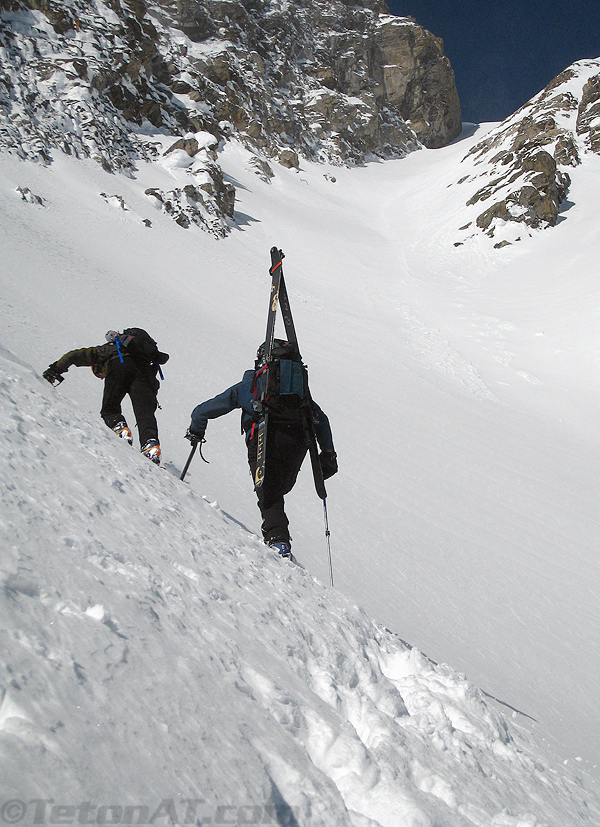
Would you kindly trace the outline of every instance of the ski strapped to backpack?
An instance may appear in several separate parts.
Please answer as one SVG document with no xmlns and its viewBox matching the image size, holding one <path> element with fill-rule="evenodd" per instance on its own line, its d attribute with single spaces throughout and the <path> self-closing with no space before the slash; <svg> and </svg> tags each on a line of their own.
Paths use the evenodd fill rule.
<svg viewBox="0 0 600 827">
<path fill-rule="evenodd" d="M 271 250 L 271 264 L 270 273 L 272 280 L 265 341 L 254 381 L 255 407 L 258 416 L 257 461 L 254 483 L 256 490 L 264 483 L 266 456 L 266 446 L 269 418 L 290 423 L 297 422 L 302 424 L 308 446 L 316 492 L 323 501 L 327 497 L 320 461 L 312 414 L 312 402 L 308 386 L 308 372 L 301 358 L 283 273 L 282 261 L 285 255 L 274 246 Z M 276 314 L 278 303 L 281 308 L 287 341 L 274 339 Z"/>
</svg>

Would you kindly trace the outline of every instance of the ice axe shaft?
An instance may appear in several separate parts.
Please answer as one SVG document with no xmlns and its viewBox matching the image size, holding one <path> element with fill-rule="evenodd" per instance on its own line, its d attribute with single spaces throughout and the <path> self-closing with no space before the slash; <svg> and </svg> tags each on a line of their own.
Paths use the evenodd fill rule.
<svg viewBox="0 0 600 827">
<path fill-rule="evenodd" d="M 207 440 L 201 439 L 193 442 L 191 450 L 183 470 L 180 477 L 180 480 L 183 481 L 186 475 L 190 465 L 198 446 L 200 446 L 199 452 L 201 458 L 205 463 L 210 464 L 208 460 L 206 460 L 202 453 L 202 443 Z"/>
<path fill-rule="evenodd" d="M 192 443 L 192 447 L 187 460 L 180 477 L 180 480 L 183 481 L 186 475 L 195 453 L 196 452 L 198 443 Z"/>
</svg>

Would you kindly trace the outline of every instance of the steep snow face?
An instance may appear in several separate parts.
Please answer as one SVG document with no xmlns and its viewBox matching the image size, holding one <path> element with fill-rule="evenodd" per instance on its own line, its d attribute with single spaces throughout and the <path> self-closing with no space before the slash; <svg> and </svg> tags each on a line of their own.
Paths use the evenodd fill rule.
<svg viewBox="0 0 600 827">
<path fill-rule="evenodd" d="M 399 160 L 348 169 L 302 162 L 297 171 L 274 164 L 269 186 L 256 172 L 255 157 L 241 143 L 229 142 L 217 156 L 226 182 L 237 186 L 236 230 L 222 241 L 174 222 L 151 191 L 183 190 L 188 176 L 187 150 L 173 150 L 159 163 L 138 161 L 131 177 L 111 174 L 94 162 L 57 155 L 48 167 L 0 156 L 0 257 L 2 346 L 38 372 L 67 350 L 100 342 L 106 329 L 145 326 L 171 356 L 161 390 L 160 433 L 165 460 L 180 469 L 190 447 L 182 438 L 193 406 L 240 379 L 264 337 L 271 245 L 282 246 L 292 307 L 314 396 L 331 418 L 341 471 L 327 486 L 336 592 L 324 592 L 318 619 L 312 602 L 308 634 L 343 595 L 363 606 L 368 615 L 434 659 L 467 673 L 469 681 L 518 710 L 513 743 L 567 789 L 573 765 L 583 777 L 598 771 L 600 672 L 600 569 L 596 549 L 600 398 L 598 392 L 598 155 L 589 152 L 572 171 L 571 207 L 550 232 L 529 231 L 519 244 L 497 250 L 485 234 L 455 248 L 456 223 L 465 211 L 457 170 L 474 170 L 469 148 L 492 128 L 488 124 L 441 151 L 422 150 Z M 1 479 L 15 486 L 1 519 L 25 527 L 10 551 L 8 575 L 21 576 L 13 563 L 33 550 L 18 604 L 30 639 L 47 641 L 61 612 L 43 614 L 31 571 L 46 572 L 54 557 L 40 545 L 47 535 L 70 559 L 60 572 L 41 575 L 40 593 L 88 557 L 84 540 L 111 549 L 112 514 L 128 503 L 115 522 L 118 552 L 137 565 L 161 550 L 197 574 L 190 557 L 177 557 L 188 523 L 209 534 L 212 585 L 220 579 L 217 562 L 242 540 L 239 578 L 257 577 L 238 599 L 245 612 L 233 623 L 227 601 L 214 600 L 214 616 L 247 647 L 257 631 L 244 632 L 261 572 L 279 564 L 223 513 L 257 532 L 259 522 L 236 415 L 210 424 L 206 452 L 211 465 L 193 464 L 187 487 L 149 488 L 167 473 L 138 463 L 134 476 L 97 478 L 106 454 L 113 469 L 138 461 L 97 419 L 101 386 L 88 370 L 72 370 L 58 390 L 34 383 L 26 368 L 11 392 L 24 423 L 7 425 L 6 440 L 23 436 L 33 397 L 19 395 L 29 381 L 44 401 L 20 446 L 28 462 L 16 462 Z M 483 807 L 485 815 L 467 816 L 452 808 L 450 791 L 426 774 L 435 763 L 429 738 L 420 731 L 426 753 L 424 783 L 395 788 L 394 801 L 403 802 L 415 786 L 440 798 L 454 815 L 434 818 L 418 798 L 417 804 L 435 824 L 460 817 L 496 825 L 569 824 L 579 799 L 531 779 L 515 758 L 518 779 L 542 814 L 505 798 L 513 780 L 497 785 L 498 771 L 465 782 L 471 807 Z M 79 642 L 92 659 L 108 648 L 104 638 L 87 643 L 93 629 L 115 644 L 131 638 L 139 619 L 113 579 L 108 590 L 124 608 L 112 610 L 107 593 L 84 574 L 72 602 L 85 617 Z M 288 503 L 296 554 L 307 572 L 328 582 L 321 506 L 305 469 Z M 360 808 L 339 773 L 356 763 L 345 749 L 322 756 L 324 738 L 297 759 L 294 786 L 310 797 L 303 780 L 325 772 L 345 804 L 378 820 L 368 787 L 355 782 Z M 245 773 L 233 737 L 239 708 L 251 719 L 257 707 L 240 705 L 235 694 L 225 697 L 233 719 L 226 722 L 220 763 L 212 725 L 202 760 L 217 792 Z M 67 787 L 74 772 L 121 790 L 97 739 L 94 758 L 77 749 L 55 770 Z M 54 708 L 50 690 L 30 707 L 48 724 L 47 738 L 64 735 L 63 694 Z M 154 736 L 144 764 L 154 779 L 174 766 L 167 735 Z M 120 772 L 135 775 L 134 729 L 122 724 Z M 284 667 L 287 655 L 266 673 L 285 695 L 302 694 Z M 94 720 L 92 699 L 76 739 L 112 722 L 108 700 Z M 3 721 L 25 702 L 9 673 Z M 125 799 L 122 806 L 143 805 L 170 816 L 170 791 L 157 800 Z M 76 510 L 73 488 L 59 509 L 60 480 L 72 478 L 86 510 Z M 99 538 L 89 525 L 97 500 L 109 504 Z M 117 497 L 114 478 L 139 492 L 145 506 Z M 179 708 L 172 680 L 158 701 L 154 708 Z M 35 645 L 19 660 L 35 688 Z M 401 666 L 382 657 L 378 665 L 387 682 L 397 679 Z M 282 801 L 260 774 L 261 806 Z M 406 711 L 418 720 L 419 672 L 415 707 L 406 685 L 400 692 Z M 68 676 L 81 688 L 74 667 L 52 671 L 52 681 Z M 208 154 L 217 150 L 201 131 L 192 137 Z M 164 532 L 163 502 L 179 509 Z M 160 130 L 144 136 L 166 150 L 168 138 Z M 137 715 L 138 729 L 156 725 L 148 710 Z M 591 792 L 580 812 L 596 813 L 598 796 Z M 46 530 L 44 519 L 52 527 L 77 521 L 78 531 Z M 113 800 L 91 793 L 83 800 L 107 807 Z M 315 730 L 302 723 L 298 731 L 303 746 Z M 191 783 L 179 797 L 207 797 Z M 159 606 L 150 604 L 163 624 L 175 625 Z M 98 460 L 80 458 L 87 440 Z M 260 776 L 251 762 L 245 790 Z M 362 736 L 364 722 L 348 713 L 347 718 Z M 397 776 L 417 765 L 405 755 Z M 35 754 L 48 768 L 48 745 Z M 544 756 L 547 745 L 567 768 Z M 54 447 L 43 458 L 47 428 Z M 65 536 L 81 554 L 61 548 Z M 297 583 L 281 602 L 294 603 Z M 327 649 L 328 670 L 338 656 Z M 445 767 L 450 746 L 437 756 Z M 9 749 L 22 749 L 10 734 Z"/>
<path fill-rule="evenodd" d="M 50 388 L 26 363 L 2 347 L 0 354 L 0 484 L 3 505 L 0 620 L 3 644 L 0 666 L 0 811 L 3 823 L 259 823 L 404 827 L 534 827 L 542 824 L 597 825 L 600 809 L 588 792 L 547 763 L 519 727 L 513 727 L 468 680 L 444 666 L 437 666 L 371 620 L 338 592 L 325 588 L 305 570 L 278 559 L 238 522 L 171 474 L 176 468 L 157 469 L 118 440 L 84 409 Z"/>
</svg>

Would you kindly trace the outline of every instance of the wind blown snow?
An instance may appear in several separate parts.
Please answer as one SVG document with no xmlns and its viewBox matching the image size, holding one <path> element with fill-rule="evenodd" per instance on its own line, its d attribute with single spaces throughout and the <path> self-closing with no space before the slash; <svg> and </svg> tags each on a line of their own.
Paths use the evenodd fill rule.
<svg viewBox="0 0 600 827">
<path fill-rule="evenodd" d="M 238 192 L 237 230 L 221 242 L 152 211 L 144 189 L 149 181 L 166 191 L 185 180 L 185 169 L 140 165 L 133 179 L 109 175 L 93 163 L 58 157 L 48 168 L 0 157 L 0 244 L 2 263 L 0 382 L 2 577 L 0 748 L 0 823 L 260 823 L 402 827 L 566 827 L 600 823 L 600 802 L 593 782 L 598 740 L 600 573 L 597 551 L 598 413 L 595 268 L 600 240 L 594 208 L 600 168 L 594 157 L 573 174 L 574 205 L 555 229 L 498 252 L 483 238 L 457 249 L 451 243 L 461 196 L 452 185 L 472 136 L 450 147 L 351 170 L 303 164 L 300 172 L 278 168 L 270 186 L 253 174 L 246 151 L 231 143 L 219 159 Z M 195 460 L 185 484 L 176 479 L 189 447 L 182 438 L 193 406 L 241 378 L 264 334 L 270 246 L 283 247 L 290 299 L 315 398 L 331 418 L 341 471 L 327 483 L 336 589 L 329 589 L 321 510 L 306 468 L 288 502 L 298 568 L 276 558 L 258 539 L 258 517 L 236 416 L 210 423 L 205 450 L 210 466 Z M 41 370 L 68 349 L 100 343 L 105 329 L 143 325 L 171 355 L 160 396 L 159 426 L 165 466 L 160 470 L 113 436 L 97 416 L 102 385 L 88 371 L 72 369 L 59 389 L 41 379 Z"/>
</svg>

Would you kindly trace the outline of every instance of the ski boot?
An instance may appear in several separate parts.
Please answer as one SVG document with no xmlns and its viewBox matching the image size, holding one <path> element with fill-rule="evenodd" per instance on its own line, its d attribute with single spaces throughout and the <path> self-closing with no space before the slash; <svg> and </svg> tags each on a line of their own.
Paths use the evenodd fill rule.
<svg viewBox="0 0 600 827">
<path fill-rule="evenodd" d="M 141 453 L 149 459 L 154 463 L 158 465 L 160 464 L 161 456 L 161 451 L 160 446 L 158 440 L 154 439 L 149 439 L 144 445 L 141 449 Z"/>
<path fill-rule="evenodd" d="M 125 439 L 131 446 L 133 443 L 133 439 L 131 431 L 125 421 L 122 420 L 112 427 L 112 429 L 120 438 Z"/>
<path fill-rule="evenodd" d="M 295 562 L 295 559 L 292 554 L 291 550 L 291 546 L 289 542 L 281 541 L 272 541 L 268 543 L 269 547 L 277 551 L 278 555 L 282 558 L 292 560 L 290 561 Z"/>
</svg>

